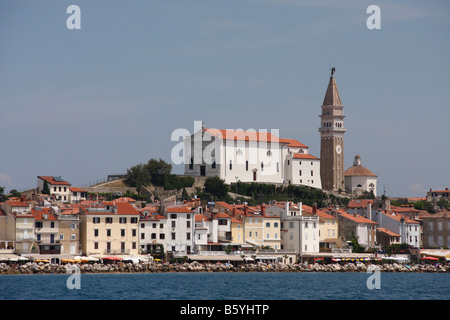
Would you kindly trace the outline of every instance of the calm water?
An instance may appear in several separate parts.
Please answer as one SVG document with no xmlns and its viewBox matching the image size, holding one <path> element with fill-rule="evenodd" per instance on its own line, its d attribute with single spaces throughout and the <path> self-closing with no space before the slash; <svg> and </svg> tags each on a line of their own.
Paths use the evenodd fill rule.
<svg viewBox="0 0 450 320">
<path fill-rule="evenodd" d="M 100 299 L 105 300 L 270 300 L 323 300 L 327 299 L 342 300 L 377 300 L 381 299 L 392 300 L 450 300 L 450 274 L 418 273 L 380 273 L 380 289 L 368 290 L 366 283 L 371 274 L 365 273 L 157 273 L 146 273 L 144 274 L 81 274 L 80 289 L 69 290 L 65 284 L 70 275 L 0 275 L 0 300 L 33 300 L 37 299 L 80 300 Z"/>
</svg>

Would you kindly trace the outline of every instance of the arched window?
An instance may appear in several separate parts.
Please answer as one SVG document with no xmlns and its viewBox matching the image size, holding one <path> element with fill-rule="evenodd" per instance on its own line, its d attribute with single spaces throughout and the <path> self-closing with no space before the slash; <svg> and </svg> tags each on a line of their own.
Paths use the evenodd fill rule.
<svg viewBox="0 0 450 320">
<path fill-rule="evenodd" d="M 268 154 L 266 155 L 270 157 L 272 154 L 271 150 L 268 150 L 266 154 Z"/>
</svg>

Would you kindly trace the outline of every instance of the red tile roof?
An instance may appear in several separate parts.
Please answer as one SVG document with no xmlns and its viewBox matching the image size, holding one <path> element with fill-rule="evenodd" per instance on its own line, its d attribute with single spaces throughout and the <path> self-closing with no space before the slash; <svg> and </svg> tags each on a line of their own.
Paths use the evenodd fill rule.
<svg viewBox="0 0 450 320">
<path fill-rule="evenodd" d="M 18 201 L 11 201 L 7 200 L 6 202 L 9 206 L 14 207 L 28 207 L 29 205 L 29 204 L 24 202 Z"/>
<path fill-rule="evenodd" d="M 368 219 L 357 214 L 350 214 L 342 210 L 337 210 L 340 216 L 344 217 L 357 223 L 372 224 L 377 224 L 377 223 Z"/>
<path fill-rule="evenodd" d="M 188 208 L 188 207 L 169 207 L 166 209 L 168 213 L 195 213 Z"/>
<path fill-rule="evenodd" d="M 294 159 L 307 159 L 318 160 L 320 159 L 316 157 L 309 154 L 294 153 L 293 156 Z"/>
<path fill-rule="evenodd" d="M 48 182 L 49 184 L 54 185 L 68 185 L 70 186 L 71 184 L 65 181 L 57 181 L 56 182 L 55 177 L 51 176 L 39 176 L 37 177 Z"/>
</svg>

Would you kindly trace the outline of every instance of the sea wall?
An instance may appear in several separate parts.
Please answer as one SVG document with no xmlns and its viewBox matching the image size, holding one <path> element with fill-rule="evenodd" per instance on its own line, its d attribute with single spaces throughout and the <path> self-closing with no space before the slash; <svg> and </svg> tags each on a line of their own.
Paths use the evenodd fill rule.
<svg viewBox="0 0 450 320">
<path fill-rule="evenodd" d="M 366 272 L 371 265 L 367 265 L 362 263 L 348 263 L 344 265 L 337 264 L 315 264 L 311 265 L 301 264 L 267 264 L 263 263 L 251 264 L 245 264 L 238 266 L 228 265 L 224 263 L 201 263 L 197 262 L 185 263 L 144 263 L 136 264 L 120 262 L 116 264 L 84 264 L 78 265 L 81 273 L 122 273 L 145 272 L 155 273 L 172 272 Z M 62 265 L 44 263 L 29 262 L 22 265 L 9 265 L 5 263 L 0 263 L 0 275 L 5 274 L 54 274 L 71 273 L 73 268 L 70 264 Z M 431 264 L 406 266 L 401 264 L 394 263 L 392 264 L 383 264 L 375 265 L 380 272 L 436 272 L 443 273 L 450 272 L 450 265 L 444 265 L 436 266 Z"/>
</svg>

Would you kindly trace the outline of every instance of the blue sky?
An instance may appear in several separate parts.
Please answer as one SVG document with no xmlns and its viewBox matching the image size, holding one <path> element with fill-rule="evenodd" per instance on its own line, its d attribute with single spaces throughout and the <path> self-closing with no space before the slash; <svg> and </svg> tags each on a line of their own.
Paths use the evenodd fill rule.
<svg viewBox="0 0 450 320">
<path fill-rule="evenodd" d="M 170 152 L 176 143 L 170 140 L 172 131 L 180 127 L 193 131 L 194 120 L 202 120 L 207 127 L 229 129 L 279 129 L 281 137 L 296 139 L 309 146 L 313 155 L 320 156 L 319 114 L 332 66 L 336 67 L 336 80 L 344 107 L 346 133 L 344 147 L 346 168 L 351 166 L 355 155 L 359 154 L 364 165 L 378 175 L 378 192 L 394 197 L 424 196 L 429 188 L 440 189 L 450 186 L 450 142 L 448 126 L 450 115 L 450 4 L 446 1 L 378 1 L 234 0 L 66 1 L 37 1 L 5 0 L 0 3 L 0 187 L 22 189 L 36 187 L 36 175 L 60 175 L 73 185 L 82 186 L 153 158 L 161 158 L 170 162 Z M 68 30 L 66 8 L 74 3 L 81 8 L 81 30 Z M 381 8 L 381 30 L 368 30 L 366 8 L 374 3 Z"/>
</svg>

